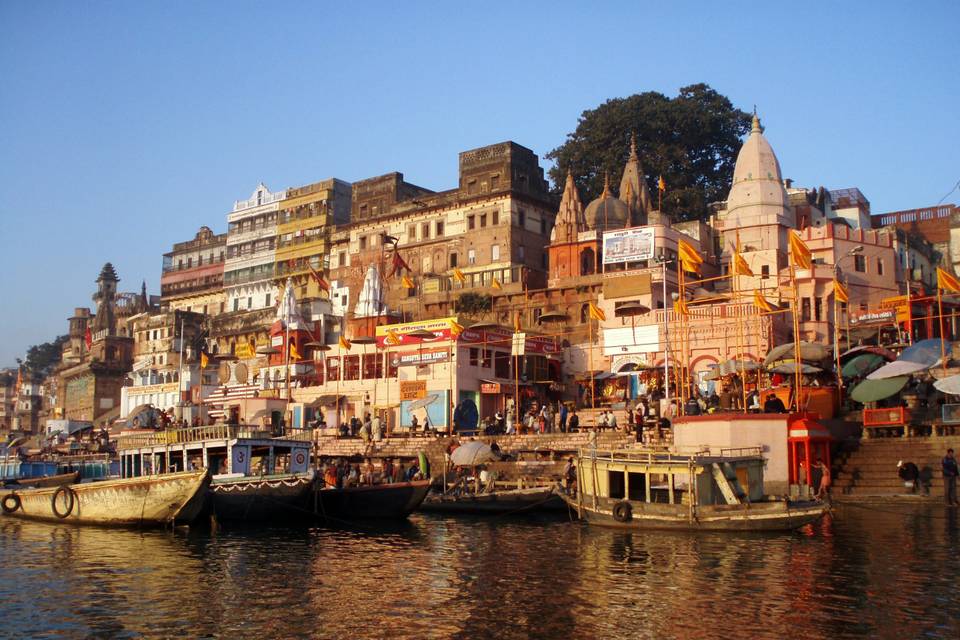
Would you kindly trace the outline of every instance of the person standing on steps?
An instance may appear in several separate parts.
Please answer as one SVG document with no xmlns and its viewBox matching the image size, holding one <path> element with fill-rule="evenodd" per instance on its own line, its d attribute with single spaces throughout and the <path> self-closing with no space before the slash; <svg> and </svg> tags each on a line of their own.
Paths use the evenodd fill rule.
<svg viewBox="0 0 960 640">
<path fill-rule="evenodd" d="M 954 450 L 951 448 L 947 450 L 946 455 L 942 461 L 942 474 L 944 479 L 945 489 L 945 500 L 947 505 L 952 506 L 958 506 L 956 486 L 957 478 L 959 472 L 957 461 L 954 455 Z"/>
</svg>

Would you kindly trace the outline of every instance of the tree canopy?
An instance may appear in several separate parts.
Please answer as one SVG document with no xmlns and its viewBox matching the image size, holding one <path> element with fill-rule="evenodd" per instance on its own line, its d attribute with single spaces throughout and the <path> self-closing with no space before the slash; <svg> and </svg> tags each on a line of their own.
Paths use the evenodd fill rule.
<svg viewBox="0 0 960 640">
<path fill-rule="evenodd" d="M 56 338 L 54 341 L 32 346 L 28 349 L 24 364 L 34 377 L 40 379 L 48 377 L 60 362 L 61 358 L 62 346 L 67 340 L 69 336 L 63 335 Z"/>
<path fill-rule="evenodd" d="M 549 173 L 556 192 L 562 191 L 568 168 L 572 171 L 584 203 L 597 197 L 602 191 L 605 173 L 609 173 L 611 185 L 616 188 L 628 157 L 630 136 L 636 134 L 638 152 L 655 206 L 657 202 L 657 180 L 662 175 L 666 184 L 662 209 L 676 220 L 706 218 L 709 203 L 725 199 L 729 190 L 737 154 L 751 123 L 751 115 L 734 107 L 729 99 L 702 83 L 681 88 L 677 96 L 670 98 L 658 92 L 647 92 L 610 100 L 581 115 L 576 129 L 564 143 L 545 156 L 556 163 Z"/>
</svg>

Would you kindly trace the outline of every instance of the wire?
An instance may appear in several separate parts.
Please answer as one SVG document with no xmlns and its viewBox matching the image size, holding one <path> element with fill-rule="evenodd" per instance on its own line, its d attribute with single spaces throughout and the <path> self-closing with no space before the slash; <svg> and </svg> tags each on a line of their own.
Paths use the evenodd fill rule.
<svg viewBox="0 0 960 640">
<path fill-rule="evenodd" d="M 955 191 L 959 188 L 960 188 L 960 180 L 957 181 L 957 182 L 947 194 L 940 199 L 937 204 L 938 205 L 942 204 L 946 199 L 948 197 Z"/>
</svg>

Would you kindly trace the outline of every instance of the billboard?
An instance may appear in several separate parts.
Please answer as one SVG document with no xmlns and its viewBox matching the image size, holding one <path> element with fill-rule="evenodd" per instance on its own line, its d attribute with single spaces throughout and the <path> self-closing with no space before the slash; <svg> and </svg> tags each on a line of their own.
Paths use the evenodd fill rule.
<svg viewBox="0 0 960 640">
<path fill-rule="evenodd" d="M 603 354 L 609 356 L 659 352 L 662 348 L 659 335 L 660 331 L 659 325 L 644 325 L 633 327 L 627 327 L 603 330 Z"/>
<path fill-rule="evenodd" d="M 638 227 L 620 231 L 608 232 L 603 233 L 603 264 L 610 264 L 650 260 L 654 258 L 655 244 L 654 227 Z"/>
</svg>

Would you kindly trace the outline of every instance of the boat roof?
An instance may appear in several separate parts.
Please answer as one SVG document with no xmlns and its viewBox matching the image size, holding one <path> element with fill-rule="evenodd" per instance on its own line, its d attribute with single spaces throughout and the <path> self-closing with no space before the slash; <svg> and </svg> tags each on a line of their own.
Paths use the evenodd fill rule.
<svg viewBox="0 0 960 640">
<path fill-rule="evenodd" d="M 705 465 L 721 462 L 728 463 L 742 461 L 750 461 L 763 460 L 762 452 L 760 447 L 744 447 L 742 448 L 723 448 L 719 452 L 709 451 L 703 451 L 683 453 L 667 451 L 662 449 L 644 448 L 593 450 L 595 449 L 580 449 L 578 455 L 582 458 L 640 464 Z"/>
</svg>

